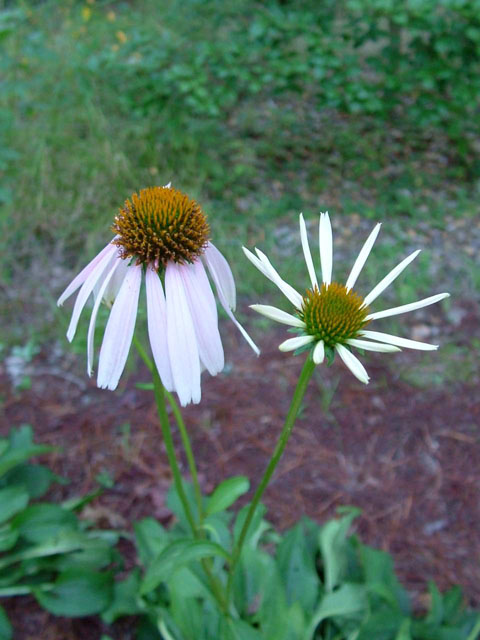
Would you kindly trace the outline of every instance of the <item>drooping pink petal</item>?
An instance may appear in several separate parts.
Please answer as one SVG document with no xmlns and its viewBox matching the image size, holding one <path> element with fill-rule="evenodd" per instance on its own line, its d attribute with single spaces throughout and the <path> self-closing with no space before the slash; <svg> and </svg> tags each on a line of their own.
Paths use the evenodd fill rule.
<svg viewBox="0 0 480 640">
<path fill-rule="evenodd" d="M 113 277 L 115 276 L 124 261 L 120 258 L 116 258 L 112 266 L 103 281 L 97 293 L 90 320 L 87 339 L 87 372 L 90 378 L 93 371 L 94 341 L 94 337 L 97 313 L 106 290 Z M 121 272 L 125 275 L 125 272 Z"/>
<path fill-rule="evenodd" d="M 239 330 L 247 342 L 258 356 L 260 351 L 248 334 L 236 319 L 232 311 L 235 307 L 235 285 L 231 283 L 230 278 L 234 280 L 227 262 L 216 248 L 210 242 L 203 257 L 207 265 L 210 274 L 215 284 L 218 297 L 223 308 L 232 321 Z M 217 260 L 219 254 L 224 262 Z M 221 276 L 219 273 L 219 269 L 224 271 Z M 210 251 L 213 247 L 214 251 Z"/>
<path fill-rule="evenodd" d="M 235 312 L 236 306 L 236 288 L 232 272 L 227 261 L 218 249 L 210 242 L 209 242 L 203 256 L 217 289 L 221 290 L 226 301 L 231 310 Z"/>
<path fill-rule="evenodd" d="M 116 260 L 116 246 L 113 251 L 106 252 L 102 258 L 89 273 L 80 290 L 76 299 L 67 333 L 67 339 L 71 342 L 75 334 L 80 315 L 88 299 L 94 288 L 102 277 L 104 277 L 113 260 Z"/>
<path fill-rule="evenodd" d="M 119 249 L 113 244 L 109 243 L 106 247 L 95 256 L 74 279 L 68 286 L 58 299 L 57 305 L 60 306 L 82 285 L 95 267 L 105 255 L 113 253 Z"/>
<path fill-rule="evenodd" d="M 198 403 L 201 397 L 200 380 L 200 363 L 195 332 L 179 267 L 175 262 L 169 262 L 166 267 L 165 280 L 167 319 L 167 341 L 174 386 L 180 400 L 181 405 L 184 406 L 191 402 Z"/>
<path fill-rule="evenodd" d="M 142 270 L 141 266 L 130 266 L 112 308 L 106 328 L 100 353 L 99 366 L 97 381 L 98 387 L 113 390 L 117 387 L 119 379 L 124 369 L 128 355 L 134 331 L 137 312 Z"/>
<path fill-rule="evenodd" d="M 122 284 L 130 263 L 130 259 L 123 259 L 119 257 L 119 261 L 120 263 L 113 276 L 110 280 L 107 287 L 103 290 L 103 296 L 102 300 L 107 306 L 111 308 L 119 291 Z M 93 292 L 95 299 L 98 295 L 99 291 L 98 285 L 96 286 Z"/>
<path fill-rule="evenodd" d="M 146 276 L 147 318 L 150 344 L 154 360 L 163 385 L 169 391 L 173 391 L 174 387 L 167 341 L 167 317 L 165 297 L 162 284 L 157 272 L 147 266 Z"/>
<path fill-rule="evenodd" d="M 191 264 L 187 264 L 179 266 L 179 272 L 182 279 L 194 327 L 200 358 L 205 367 L 211 375 L 215 375 L 224 368 L 224 353 L 218 327 L 218 317 L 215 299 L 202 262 L 198 260 Z"/>
</svg>

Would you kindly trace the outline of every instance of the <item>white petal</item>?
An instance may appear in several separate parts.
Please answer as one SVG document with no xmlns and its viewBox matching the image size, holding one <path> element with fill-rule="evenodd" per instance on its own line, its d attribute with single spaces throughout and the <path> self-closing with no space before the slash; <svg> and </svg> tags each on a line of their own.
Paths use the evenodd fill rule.
<svg viewBox="0 0 480 640">
<path fill-rule="evenodd" d="M 324 361 L 325 353 L 324 343 L 321 339 L 316 345 L 313 351 L 313 360 L 316 365 L 320 364 Z"/>
<path fill-rule="evenodd" d="M 106 290 L 112 278 L 124 261 L 120 258 L 116 258 L 113 265 L 103 281 L 102 284 L 97 293 L 90 320 L 87 339 L 87 372 L 89 377 L 91 377 L 93 372 L 94 335 L 95 331 L 96 319 L 100 305 Z"/>
<path fill-rule="evenodd" d="M 113 255 L 118 249 L 116 246 L 109 243 L 103 250 L 99 252 L 85 268 L 78 274 L 61 295 L 56 303 L 60 307 L 65 301 L 71 295 L 83 284 L 94 268 L 104 257 L 105 255 L 109 254 Z"/>
<path fill-rule="evenodd" d="M 179 271 L 182 278 L 197 340 L 199 355 L 202 363 L 211 375 L 215 375 L 224 368 L 224 353 L 218 327 L 218 317 L 216 304 L 209 281 L 202 263 L 198 260 L 193 263 L 180 266 Z"/>
<path fill-rule="evenodd" d="M 171 183 L 172 185 L 171 181 L 165 185 L 164 184 L 164 188 L 171 188 Z"/>
<path fill-rule="evenodd" d="M 261 262 L 267 270 L 270 275 L 267 275 L 271 280 L 293 304 L 296 308 L 301 309 L 303 302 L 303 297 L 290 285 L 284 280 L 280 276 L 271 263 L 267 256 L 263 252 L 256 248 L 254 248 Z"/>
<path fill-rule="evenodd" d="M 282 279 L 273 267 L 267 257 L 260 250 L 255 249 L 259 257 L 257 257 L 243 246 L 243 250 L 246 256 L 258 270 L 277 286 L 292 304 L 299 309 L 301 309 L 303 300 L 302 296 L 292 287 Z"/>
<path fill-rule="evenodd" d="M 123 259 L 119 258 L 120 265 L 116 270 L 103 293 L 103 301 L 107 306 L 111 308 L 119 291 L 129 267 L 130 259 Z M 95 289 L 93 294 L 96 295 Z"/>
<path fill-rule="evenodd" d="M 241 333 L 244 338 L 257 355 L 259 355 L 260 351 L 243 327 L 242 327 L 233 314 L 232 309 L 229 303 L 229 296 L 232 303 L 231 291 L 225 290 L 226 277 L 226 273 L 224 273 L 222 278 L 218 272 L 218 263 L 214 260 L 210 260 L 212 253 L 209 252 L 207 257 L 208 247 L 203 256 L 216 287 L 218 297 L 223 308 L 232 321 Z"/>
<path fill-rule="evenodd" d="M 428 351 L 438 349 L 438 345 L 434 345 L 403 338 L 380 332 L 365 330 L 360 332 L 362 336 L 385 343 L 407 348 Z"/>
<path fill-rule="evenodd" d="M 362 349 L 369 351 L 388 353 L 391 352 L 397 352 L 401 350 L 399 348 L 389 344 L 383 344 L 377 343 L 356 339 L 349 339 L 346 344 Z"/>
<path fill-rule="evenodd" d="M 368 384 L 369 380 L 368 374 L 364 367 L 357 357 L 352 354 L 347 348 L 340 344 L 337 344 L 335 348 L 337 352 L 347 367 L 358 380 L 365 384 Z"/>
<path fill-rule="evenodd" d="M 227 261 L 221 253 L 213 244 L 209 242 L 203 256 L 213 279 L 216 287 L 221 289 L 225 299 L 232 310 L 236 310 L 236 288 L 232 272 Z"/>
<path fill-rule="evenodd" d="M 364 299 L 364 305 L 368 306 L 386 289 L 417 256 L 421 250 L 417 250 L 407 257 L 388 274 L 374 288 Z"/>
<path fill-rule="evenodd" d="M 124 369 L 128 355 L 134 331 L 138 306 L 138 301 L 141 282 L 142 266 L 130 266 L 112 308 L 106 328 L 100 353 L 97 385 L 101 388 L 106 388 L 113 390 L 117 387 L 119 379 Z"/>
<path fill-rule="evenodd" d="M 381 227 L 381 223 L 377 223 L 365 242 L 353 266 L 350 274 L 347 280 L 346 285 L 347 291 L 353 288 L 360 273 L 369 255 L 377 237 Z"/>
<path fill-rule="evenodd" d="M 308 240 L 306 225 L 302 214 L 300 214 L 300 233 L 302 246 L 307 267 L 312 285 L 312 289 L 319 286 L 318 285 Z"/>
<path fill-rule="evenodd" d="M 284 352 L 293 351 L 310 343 L 314 341 L 314 336 L 300 336 L 288 339 L 279 345 L 279 350 Z"/>
<path fill-rule="evenodd" d="M 271 319 L 281 323 L 291 326 L 303 328 L 306 326 L 304 322 L 298 318 L 275 307 L 267 305 L 254 304 L 249 306 L 259 313 Z"/>
<path fill-rule="evenodd" d="M 186 405 L 191 402 L 198 403 L 201 397 L 200 380 L 200 363 L 196 338 L 193 323 L 188 305 L 183 283 L 180 273 L 180 266 L 173 262 L 169 262 L 166 267 L 165 278 L 167 318 L 167 340 L 174 385 L 182 406 Z"/>
<path fill-rule="evenodd" d="M 102 278 L 110 266 L 113 260 L 117 260 L 116 253 L 116 247 L 114 247 L 113 251 L 106 252 L 100 260 L 91 271 L 81 287 L 75 302 L 69 326 L 67 332 L 67 338 L 70 342 L 73 340 L 81 313 L 89 297 L 98 281 Z"/>
<path fill-rule="evenodd" d="M 155 364 L 163 385 L 169 391 L 173 391 L 174 387 L 167 341 L 167 318 L 165 297 L 162 284 L 157 272 L 148 266 L 146 272 L 146 287 L 148 331 L 150 344 Z"/>
<path fill-rule="evenodd" d="M 331 224 L 328 212 L 320 214 L 319 235 L 320 258 L 321 262 L 322 279 L 325 284 L 330 285 L 332 278 L 333 254 L 333 241 Z"/>
<path fill-rule="evenodd" d="M 418 301 L 382 311 L 369 314 L 366 318 L 366 320 L 373 320 L 377 319 L 405 313 L 419 309 L 433 304 L 450 296 L 450 293 L 441 293 Z"/>
</svg>

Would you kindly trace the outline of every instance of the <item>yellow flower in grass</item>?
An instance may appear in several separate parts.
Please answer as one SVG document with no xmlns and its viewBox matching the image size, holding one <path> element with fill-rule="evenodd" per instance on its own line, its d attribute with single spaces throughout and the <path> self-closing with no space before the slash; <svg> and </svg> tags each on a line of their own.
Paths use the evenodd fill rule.
<svg viewBox="0 0 480 640">
<path fill-rule="evenodd" d="M 442 293 L 411 303 L 372 313 L 369 307 L 418 255 L 420 251 L 415 251 L 394 268 L 364 298 L 353 289 L 377 237 L 381 225 L 377 224 L 362 247 L 345 284 L 332 281 L 333 251 L 332 229 L 328 213 L 320 214 L 319 231 L 319 241 L 322 282 L 318 282 L 309 245 L 304 217 L 300 213 L 300 236 L 305 260 L 311 285 L 303 296 L 281 278 L 265 254 L 255 248 L 256 256 L 244 247 L 245 256 L 270 280 L 278 287 L 294 307 L 292 314 L 272 306 L 256 304 L 251 307 L 266 317 L 287 325 L 299 335 L 282 343 L 279 347 L 281 351 L 311 350 L 314 364 L 321 364 L 325 358 L 331 363 L 336 352 L 351 372 L 363 383 L 368 383 L 369 376 L 362 363 L 352 352 L 352 348 L 381 352 L 399 351 L 401 347 L 422 350 L 436 350 L 438 346 L 376 331 L 370 329 L 370 323 L 378 319 L 405 313 L 433 304 L 449 296 L 448 292 Z"/>
</svg>

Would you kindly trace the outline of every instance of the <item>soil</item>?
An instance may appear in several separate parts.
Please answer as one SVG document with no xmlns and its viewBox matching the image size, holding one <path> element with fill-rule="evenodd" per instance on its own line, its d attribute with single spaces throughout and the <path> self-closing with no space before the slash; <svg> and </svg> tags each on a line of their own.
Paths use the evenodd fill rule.
<svg viewBox="0 0 480 640">
<path fill-rule="evenodd" d="M 424 606 L 427 581 L 433 579 L 442 590 L 460 583 L 469 606 L 480 607 L 480 475 L 480 398 L 478 392 L 478 375 L 442 377 L 433 387 L 430 379 L 414 386 L 406 372 L 415 370 L 422 356 L 418 351 L 391 355 L 369 354 L 363 357 L 372 381 L 365 388 L 339 363 L 316 370 L 288 447 L 264 499 L 270 519 L 279 530 L 289 527 L 304 514 L 321 523 L 332 516 L 339 505 L 354 504 L 363 510 L 354 527 L 364 542 L 392 553 L 400 580 L 408 589 L 416 606 Z M 138 388 L 135 383 L 148 380 L 148 372 L 139 365 L 135 373 L 125 374 L 117 392 L 101 391 L 81 373 L 82 357 L 58 355 L 55 350 L 42 352 L 31 362 L 31 387 L 23 392 L 14 389 L 4 367 L 0 372 L 3 391 L 3 412 L 0 418 L 0 434 L 5 435 L 11 426 L 29 423 L 34 427 L 36 439 L 63 448 L 47 458 L 54 471 L 71 479 L 70 485 L 53 489 L 53 499 L 82 494 L 96 487 L 95 475 L 107 470 L 115 479 L 114 486 L 89 506 L 86 515 L 101 527 L 127 527 L 144 515 L 152 515 L 168 526 L 172 517 L 165 505 L 165 493 L 171 480 L 152 393 Z M 226 476 L 246 474 L 256 486 L 279 435 L 303 358 L 278 352 L 278 344 L 287 336 L 281 327 L 259 336 L 262 355 L 257 359 L 232 327 L 223 326 L 227 364 L 224 372 L 213 379 L 204 373 L 201 405 L 188 407 L 184 413 L 197 457 L 203 490 L 208 493 Z M 49 616 L 30 598 L 18 597 L 5 603 L 18 640 L 74 640 L 99 639 L 103 632 L 118 640 L 132 638 L 133 621 L 125 620 L 109 629 L 94 618 L 70 620 Z M 465 303 L 455 328 L 442 323 L 444 338 L 459 346 L 471 343 L 480 325 L 480 310 L 471 303 Z M 441 351 L 427 354 L 432 361 L 441 357 Z M 461 372 L 462 361 L 453 364 Z"/>
</svg>

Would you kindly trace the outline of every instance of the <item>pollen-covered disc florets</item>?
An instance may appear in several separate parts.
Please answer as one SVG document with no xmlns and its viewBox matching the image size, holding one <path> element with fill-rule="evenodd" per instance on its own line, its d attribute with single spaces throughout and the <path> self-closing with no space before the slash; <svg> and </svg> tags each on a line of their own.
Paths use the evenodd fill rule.
<svg viewBox="0 0 480 640">
<path fill-rule="evenodd" d="M 116 217 L 112 229 L 118 235 L 114 242 L 120 249 L 122 258 L 136 258 L 138 263 L 165 265 L 170 261 L 181 264 L 194 262 L 195 258 L 203 253 L 207 245 L 210 231 L 206 217 L 197 203 L 179 190 L 169 187 L 150 187 L 133 194 L 130 200 L 126 200 L 124 206 Z"/>
<path fill-rule="evenodd" d="M 362 297 L 340 284 L 334 282 L 328 285 L 322 284 L 320 290 L 316 287 L 307 291 L 304 297 L 300 316 L 306 325 L 305 333 L 314 337 L 316 341 L 322 340 L 326 346 L 333 347 L 357 336 L 359 332 L 367 323 L 368 307 L 364 306 Z"/>
</svg>

